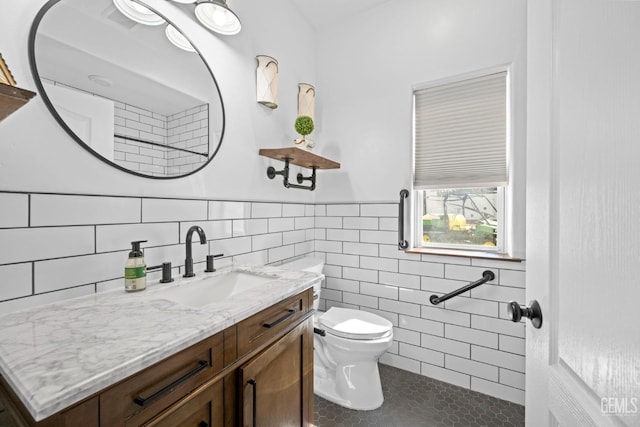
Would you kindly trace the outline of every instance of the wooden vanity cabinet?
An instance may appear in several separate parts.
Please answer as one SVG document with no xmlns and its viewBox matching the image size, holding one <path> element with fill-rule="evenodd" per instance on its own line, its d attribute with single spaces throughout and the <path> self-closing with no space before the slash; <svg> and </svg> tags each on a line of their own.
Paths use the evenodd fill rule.
<svg viewBox="0 0 640 427">
<path fill-rule="evenodd" d="M 191 426 L 195 427 L 248 426 L 311 425 L 313 416 L 313 357 L 312 288 L 275 304 L 248 318 L 111 386 L 75 405 L 36 423 L 5 381 L 0 376 L 0 401 L 17 426 L 94 427 L 130 427 L 134 426 L 157 427 Z M 253 425 L 253 407 L 257 416 Z M 255 381 L 256 387 L 252 387 L 249 380 Z"/>
<path fill-rule="evenodd" d="M 313 415 L 313 321 L 310 316 L 272 345 L 239 368 L 241 398 L 241 426 L 306 426 L 311 424 Z"/>
</svg>

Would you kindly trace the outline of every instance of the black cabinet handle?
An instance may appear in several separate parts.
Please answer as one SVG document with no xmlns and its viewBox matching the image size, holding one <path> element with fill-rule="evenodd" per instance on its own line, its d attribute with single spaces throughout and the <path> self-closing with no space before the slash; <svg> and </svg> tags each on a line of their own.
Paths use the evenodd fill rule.
<svg viewBox="0 0 640 427">
<path fill-rule="evenodd" d="M 198 427 L 209 427 L 209 424 L 205 421 L 201 421 L 198 425 Z"/>
<path fill-rule="evenodd" d="M 200 360 L 195 368 L 188 372 L 183 376 L 174 381 L 161 389 L 157 391 L 150 396 L 146 397 L 138 396 L 133 399 L 134 403 L 140 406 L 144 406 L 150 402 L 169 392 L 173 391 L 177 386 L 198 374 L 200 372 L 205 369 L 209 366 L 208 362 L 204 360 Z"/>
<path fill-rule="evenodd" d="M 253 391 L 252 412 L 252 423 L 253 427 L 256 427 L 257 423 L 257 407 L 256 403 L 257 395 L 257 384 L 255 380 L 253 379 L 249 379 L 248 382 L 252 387 Z"/>
<path fill-rule="evenodd" d="M 288 311 L 285 315 L 271 323 L 264 323 L 262 326 L 266 328 L 271 328 L 281 323 L 296 314 L 296 310 L 294 309 L 289 309 Z"/>
</svg>

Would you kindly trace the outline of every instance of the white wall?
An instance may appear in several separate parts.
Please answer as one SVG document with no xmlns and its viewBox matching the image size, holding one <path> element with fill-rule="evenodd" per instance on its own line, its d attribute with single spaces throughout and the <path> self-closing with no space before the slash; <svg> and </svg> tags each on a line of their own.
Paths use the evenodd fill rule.
<svg viewBox="0 0 640 427">
<path fill-rule="evenodd" d="M 243 31 L 236 36 L 218 37 L 194 24 L 192 17 L 177 13 L 175 5 L 159 0 L 149 2 L 169 14 L 202 51 L 211 64 L 221 89 L 227 118 L 224 141 L 219 154 L 205 170 L 188 178 L 169 181 L 156 181 L 123 174 L 89 155 L 60 129 L 38 97 L 0 124 L 0 190 L 51 191 L 90 193 L 113 193 L 117 187 L 117 194 L 211 197 L 235 199 L 291 200 L 344 201 L 394 201 L 401 188 L 409 188 L 411 180 L 411 95 L 413 85 L 502 64 L 513 63 L 516 114 L 513 129 L 519 151 L 524 152 L 526 21 L 525 0 L 447 0 L 387 2 L 344 23 L 324 28 L 316 35 L 286 0 L 271 2 L 239 2 L 233 5 L 243 22 Z M 317 191 L 310 193 L 283 189 L 281 182 L 265 179 L 265 168 L 274 162 L 256 155 L 259 148 L 286 146 L 296 135 L 292 125 L 296 115 L 298 82 L 315 82 L 317 91 L 315 151 L 343 164 L 340 170 L 319 172 Z M 27 38 L 31 22 L 44 0 L 30 0 L 25 2 L 14 2 L 0 15 L 0 39 L 13 41 L 3 44 L 3 54 L 20 86 L 34 90 L 27 55 Z M 255 103 L 255 54 L 268 54 L 277 58 L 280 66 L 280 107 L 273 111 Z M 522 182 L 523 170 L 513 178 Z M 56 180 L 42 180 L 42 176 L 55 176 Z M 62 157 L 66 162 L 51 161 Z"/>
<path fill-rule="evenodd" d="M 162 181 L 137 177 L 112 168 L 90 155 L 62 130 L 48 112 L 41 97 L 36 97 L 20 110 L 0 123 L 0 190 L 171 197 L 199 197 L 240 200 L 310 201 L 314 195 L 309 192 L 284 189 L 281 180 L 268 180 L 265 169 L 271 164 L 279 168 L 278 163 L 257 155 L 259 148 L 287 146 L 295 136 L 293 125 L 297 108 L 297 83 L 315 81 L 314 34 L 287 0 L 264 2 L 236 2 L 232 6 L 242 19 L 243 31 L 235 36 L 217 36 L 195 24 L 193 14 L 183 15 L 173 3 L 160 0 L 149 0 L 149 4 L 173 19 L 195 43 L 209 62 L 219 84 L 226 109 L 226 128 L 223 144 L 217 156 L 204 170 L 186 178 Z M 27 55 L 27 40 L 31 23 L 45 0 L 28 0 L 9 4 L 0 15 L 0 38 L 3 42 L 2 53 L 20 87 L 35 90 Z M 274 111 L 255 103 L 255 58 L 256 54 L 268 54 L 277 58 L 280 65 L 280 107 Z"/>
<path fill-rule="evenodd" d="M 317 101 L 316 114 L 319 128 L 313 133 L 317 151 L 342 163 L 342 170 L 321 174 L 315 201 L 398 201 L 400 188 L 411 188 L 412 109 L 412 87 L 427 82 L 513 62 L 516 116 L 513 124 L 518 157 L 524 156 L 525 121 L 526 25 L 526 0 L 403 0 L 387 2 L 343 23 L 322 29 L 318 37 L 317 74 Z M 523 184 L 524 172 L 524 167 L 513 178 L 517 184 Z M 524 187 L 520 199 L 524 204 Z"/>
</svg>

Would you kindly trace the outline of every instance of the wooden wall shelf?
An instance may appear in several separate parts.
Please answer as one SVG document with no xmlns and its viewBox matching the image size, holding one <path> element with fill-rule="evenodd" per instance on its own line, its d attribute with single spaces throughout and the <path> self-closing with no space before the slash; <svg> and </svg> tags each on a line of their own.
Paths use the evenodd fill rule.
<svg viewBox="0 0 640 427">
<path fill-rule="evenodd" d="M 28 102 L 37 93 L 28 90 L 22 89 L 18 87 L 0 83 L 0 121 L 1 121 L 8 116 Z"/>
<path fill-rule="evenodd" d="M 331 160 L 302 149 L 295 147 L 286 147 L 288 148 L 268 149 L 259 149 L 259 155 L 286 162 L 283 170 L 277 171 L 271 165 L 267 170 L 267 175 L 270 179 L 274 179 L 276 175 L 283 175 L 283 183 L 286 188 L 291 188 L 304 189 L 312 191 L 315 189 L 316 179 L 316 169 L 340 169 L 340 164 Z M 312 169 L 312 176 L 305 177 L 299 172 L 296 177 L 298 184 L 293 184 L 289 182 L 289 164 Z M 311 186 L 299 185 L 305 181 L 310 181 Z"/>
<path fill-rule="evenodd" d="M 288 148 L 264 149 L 260 149 L 259 154 L 263 156 L 278 160 L 285 161 L 287 158 L 291 164 L 311 169 L 315 167 L 317 169 L 340 169 L 340 163 L 335 162 L 306 150 L 295 147 L 286 147 Z"/>
</svg>

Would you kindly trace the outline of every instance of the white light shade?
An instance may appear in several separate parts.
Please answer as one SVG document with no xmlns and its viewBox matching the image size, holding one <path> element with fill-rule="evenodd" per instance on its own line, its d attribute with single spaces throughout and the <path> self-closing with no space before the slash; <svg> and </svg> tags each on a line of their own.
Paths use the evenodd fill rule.
<svg viewBox="0 0 640 427">
<path fill-rule="evenodd" d="M 136 22 L 146 25 L 159 25 L 165 23 L 164 19 L 144 6 L 132 0 L 113 0 L 114 4 L 120 12 L 128 18 Z"/>
<path fill-rule="evenodd" d="M 299 90 L 298 97 L 298 116 L 308 116 L 314 119 L 315 101 L 315 90 L 314 86 L 306 83 L 299 83 L 298 86 Z"/>
<path fill-rule="evenodd" d="M 188 4 L 195 3 L 196 0 L 171 0 L 177 3 Z"/>
<path fill-rule="evenodd" d="M 256 76 L 257 102 L 273 109 L 277 108 L 278 104 L 278 64 L 277 60 L 269 56 L 263 55 L 255 56 L 258 61 L 256 72 Z"/>
<path fill-rule="evenodd" d="M 173 25 L 167 25 L 165 32 L 166 36 L 171 43 L 177 47 L 183 50 L 190 52 L 196 52 L 196 51 L 191 44 L 181 32 L 177 30 Z"/>
<path fill-rule="evenodd" d="M 239 19 L 228 7 L 225 0 L 206 0 L 204 1 L 197 1 L 195 9 L 195 14 L 198 20 L 206 27 L 215 32 L 225 35 L 233 35 L 239 33 L 241 29 L 241 24 Z"/>
</svg>

